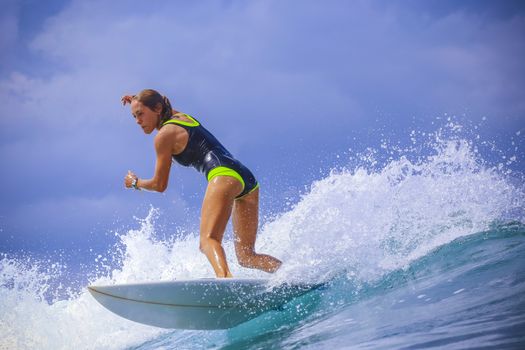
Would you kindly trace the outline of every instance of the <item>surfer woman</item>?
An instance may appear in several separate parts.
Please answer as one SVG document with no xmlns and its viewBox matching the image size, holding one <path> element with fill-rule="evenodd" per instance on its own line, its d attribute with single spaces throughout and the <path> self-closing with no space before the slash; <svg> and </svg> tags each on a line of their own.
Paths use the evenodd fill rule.
<svg viewBox="0 0 525 350">
<path fill-rule="evenodd" d="M 123 105 L 130 104 L 132 114 L 138 124 L 146 134 L 150 134 L 156 129 L 158 131 L 154 139 L 156 154 L 156 164 L 154 174 L 151 179 L 138 178 L 133 172 L 129 171 L 124 180 L 126 188 L 143 189 L 161 192 L 167 189 L 170 167 L 173 160 L 184 166 L 192 166 L 205 175 L 208 183 L 201 210 L 200 235 L 200 250 L 206 255 L 212 266 L 217 277 L 233 277 L 228 267 L 224 250 L 221 244 L 227 223 L 232 213 L 236 255 L 241 266 L 258 269 L 268 272 L 275 272 L 282 263 L 272 256 L 256 253 L 254 249 L 258 224 L 259 186 L 252 173 L 226 150 L 211 133 L 204 128 L 195 118 L 173 109 L 168 99 L 154 90 L 146 89 L 135 95 L 124 95 L 121 100 Z"/>
</svg>

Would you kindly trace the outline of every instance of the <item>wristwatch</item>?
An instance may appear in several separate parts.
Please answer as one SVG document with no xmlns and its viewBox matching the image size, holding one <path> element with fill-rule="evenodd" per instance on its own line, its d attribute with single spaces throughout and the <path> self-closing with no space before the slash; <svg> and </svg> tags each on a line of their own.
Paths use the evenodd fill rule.
<svg viewBox="0 0 525 350">
<path fill-rule="evenodd" d="M 136 190 L 140 190 L 140 189 L 137 184 L 138 184 L 138 177 L 134 177 L 132 181 L 131 186 Z"/>
</svg>

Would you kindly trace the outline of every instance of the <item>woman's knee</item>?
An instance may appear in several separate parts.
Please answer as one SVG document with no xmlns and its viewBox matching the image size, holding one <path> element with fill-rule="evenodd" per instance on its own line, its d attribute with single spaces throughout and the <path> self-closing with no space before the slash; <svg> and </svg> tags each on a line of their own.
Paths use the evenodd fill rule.
<svg viewBox="0 0 525 350">
<path fill-rule="evenodd" d="M 210 250 L 213 246 L 220 245 L 222 244 L 216 239 L 210 236 L 200 237 L 199 248 L 201 252 L 206 254 L 206 252 Z"/>
<path fill-rule="evenodd" d="M 237 259 L 239 263 L 242 267 L 251 267 L 253 266 L 253 262 L 256 255 L 254 251 L 250 249 L 237 249 L 236 251 Z"/>
</svg>

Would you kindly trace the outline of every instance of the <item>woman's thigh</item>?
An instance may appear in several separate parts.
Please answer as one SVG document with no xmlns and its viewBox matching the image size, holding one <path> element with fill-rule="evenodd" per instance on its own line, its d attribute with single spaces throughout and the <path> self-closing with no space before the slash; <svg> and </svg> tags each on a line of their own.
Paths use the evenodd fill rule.
<svg viewBox="0 0 525 350">
<path fill-rule="evenodd" d="M 233 204 L 236 196 L 242 191 L 242 184 L 234 178 L 227 176 L 217 176 L 209 182 L 203 202 L 201 210 L 201 222 L 200 227 L 201 239 L 211 238 L 221 242 L 227 224 L 232 211 Z"/>
</svg>

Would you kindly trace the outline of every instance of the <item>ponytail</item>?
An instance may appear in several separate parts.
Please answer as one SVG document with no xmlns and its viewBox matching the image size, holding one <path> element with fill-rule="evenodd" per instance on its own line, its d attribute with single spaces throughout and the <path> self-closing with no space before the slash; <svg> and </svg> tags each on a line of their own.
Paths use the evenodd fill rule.
<svg viewBox="0 0 525 350">
<path fill-rule="evenodd" d="M 162 96 L 163 104 L 163 106 L 161 114 L 161 124 L 165 122 L 170 119 L 172 118 L 173 112 L 171 104 L 169 100 L 166 96 Z"/>
</svg>

